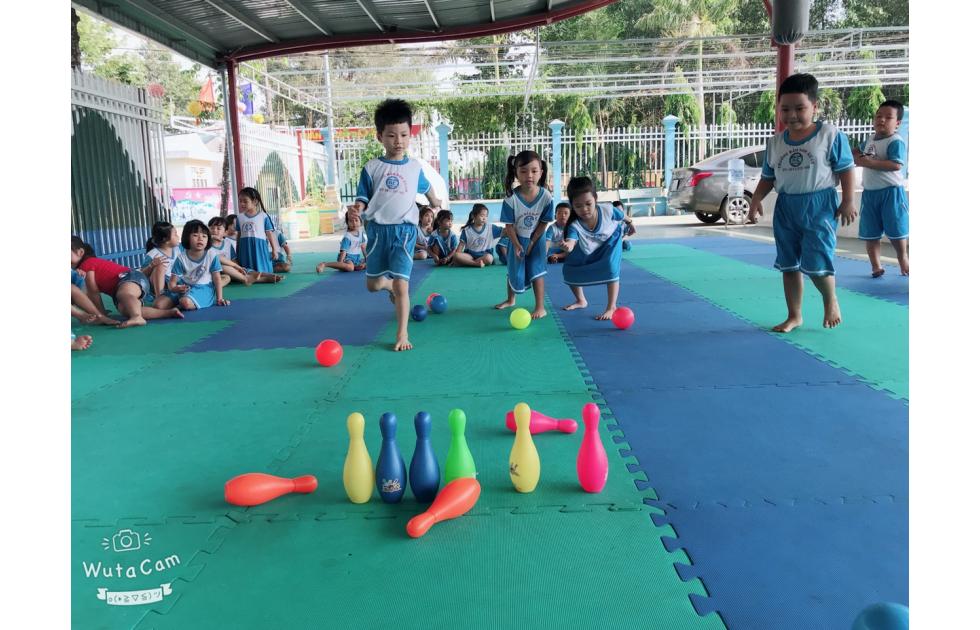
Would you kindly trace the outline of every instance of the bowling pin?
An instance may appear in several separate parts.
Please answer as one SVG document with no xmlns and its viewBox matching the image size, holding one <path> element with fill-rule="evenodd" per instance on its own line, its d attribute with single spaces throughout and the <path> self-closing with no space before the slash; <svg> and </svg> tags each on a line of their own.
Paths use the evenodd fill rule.
<svg viewBox="0 0 980 630">
<path fill-rule="evenodd" d="M 425 534 L 434 524 L 442 521 L 459 517 L 469 511 L 477 503 L 481 490 L 480 484 L 476 479 L 463 477 L 449 483 L 439 492 L 434 501 L 427 511 L 411 519 L 406 526 L 407 533 L 413 538 L 417 538 Z"/>
<path fill-rule="evenodd" d="M 311 475 L 297 477 L 293 479 L 280 477 L 262 473 L 246 473 L 229 480 L 225 485 L 225 500 L 232 505 L 243 506 L 255 506 L 289 493 L 312 493 L 317 487 L 317 478 Z"/>
<path fill-rule="evenodd" d="M 600 413 L 598 406 L 593 403 L 588 403 L 583 408 L 582 413 L 583 421 L 585 426 L 583 438 L 577 457 L 577 471 L 580 484 L 586 492 L 595 493 L 601 492 L 605 485 L 608 477 L 608 462 L 607 455 L 601 441 L 598 428 Z"/>
<path fill-rule="evenodd" d="M 424 503 L 432 502 L 438 492 L 440 483 L 440 473 L 439 464 L 430 441 L 431 423 L 430 413 L 420 412 L 415 416 L 416 444 L 409 471 L 409 480 L 413 494 L 418 501 Z"/>
<path fill-rule="evenodd" d="M 364 440 L 365 420 L 361 413 L 353 413 L 348 416 L 347 423 L 347 428 L 350 438 L 349 446 L 343 469 L 343 482 L 345 491 L 351 502 L 358 504 L 366 503 L 370 500 L 375 484 L 375 474 L 372 460 Z"/>
<path fill-rule="evenodd" d="M 529 406 L 524 403 L 519 403 L 514 410 L 517 428 L 514 443 L 509 457 L 510 479 L 519 493 L 530 493 L 535 489 L 540 477 L 540 461 L 530 433 L 530 420 L 531 412 Z"/>
<path fill-rule="evenodd" d="M 447 484 L 459 478 L 466 477 L 476 478 L 477 474 L 474 461 L 466 442 L 465 435 L 466 415 L 461 409 L 452 409 L 449 415 L 449 424 L 451 435 L 451 441 L 447 458 L 446 469 L 446 480 Z"/>
<path fill-rule="evenodd" d="M 407 478 L 405 462 L 399 450 L 396 440 L 397 419 L 394 414 L 387 412 L 381 416 L 380 423 L 382 438 L 382 443 L 376 470 L 376 484 L 382 499 L 385 503 L 396 503 L 400 501 L 405 491 Z"/>
<path fill-rule="evenodd" d="M 577 422 L 573 419 L 554 419 L 531 409 L 530 432 L 533 435 L 544 432 L 553 431 L 559 431 L 565 433 L 575 433 L 578 427 Z M 506 416 L 506 426 L 512 432 L 516 432 L 516 424 L 513 411 L 509 411 Z"/>
</svg>

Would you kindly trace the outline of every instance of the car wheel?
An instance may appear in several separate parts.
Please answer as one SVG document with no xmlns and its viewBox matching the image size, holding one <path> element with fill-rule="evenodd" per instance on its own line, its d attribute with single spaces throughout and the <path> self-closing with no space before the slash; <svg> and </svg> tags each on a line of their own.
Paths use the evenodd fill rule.
<svg viewBox="0 0 980 630">
<path fill-rule="evenodd" d="M 726 197 L 721 204 L 721 212 L 727 224 L 732 225 L 744 225 L 748 216 L 751 197 L 745 194 L 743 197 L 735 199 L 731 201 Z"/>
<path fill-rule="evenodd" d="M 723 217 L 719 214 L 711 214 L 699 211 L 695 212 L 695 216 L 702 222 L 707 224 L 711 224 L 715 223 Z"/>
</svg>

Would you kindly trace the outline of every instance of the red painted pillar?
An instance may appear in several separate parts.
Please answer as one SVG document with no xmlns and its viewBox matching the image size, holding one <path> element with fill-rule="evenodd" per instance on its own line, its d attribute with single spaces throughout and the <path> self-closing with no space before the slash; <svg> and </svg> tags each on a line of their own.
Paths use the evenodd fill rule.
<svg viewBox="0 0 980 630">
<path fill-rule="evenodd" d="M 300 198 L 304 200 L 306 195 L 305 190 L 305 175 L 303 151 L 303 145 L 302 141 L 303 137 L 303 130 L 297 130 L 296 132 L 298 151 L 299 174 L 300 192 Z"/>
<path fill-rule="evenodd" d="M 228 82 L 228 91 L 227 100 L 225 104 L 226 112 L 230 117 L 231 127 L 231 146 L 237 183 L 240 188 L 247 187 L 244 178 L 243 165 L 240 138 L 237 84 L 236 62 L 232 59 L 226 59 Z M 239 191 L 234 191 L 235 199 Z"/>
</svg>

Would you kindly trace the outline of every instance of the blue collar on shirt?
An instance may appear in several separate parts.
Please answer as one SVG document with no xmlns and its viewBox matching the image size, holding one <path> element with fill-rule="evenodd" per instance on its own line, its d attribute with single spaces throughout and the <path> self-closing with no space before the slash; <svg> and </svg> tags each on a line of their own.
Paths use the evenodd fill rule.
<svg viewBox="0 0 980 630">
<path fill-rule="evenodd" d="M 823 123 L 822 121 L 816 121 L 814 131 L 803 139 L 798 141 L 795 141 L 790 138 L 788 129 L 784 130 L 784 140 L 788 145 L 797 146 L 804 144 L 817 135 L 821 128 Z"/>
<path fill-rule="evenodd" d="M 524 199 L 520 193 L 519 190 L 515 189 L 514 194 L 520 201 L 524 206 L 530 208 L 537 204 L 540 200 L 543 194 L 545 189 L 543 186 L 539 186 L 539 193 L 535 198 L 530 204 L 525 202 Z"/>
<path fill-rule="evenodd" d="M 381 161 L 388 164 L 399 165 L 403 165 L 408 163 L 409 158 L 407 155 L 401 160 L 392 160 L 382 156 L 378 158 Z"/>
<path fill-rule="evenodd" d="M 190 254 L 189 250 L 185 250 L 185 253 L 188 259 L 196 263 L 202 262 L 206 257 L 207 252 L 210 248 L 210 245 L 203 250 L 202 255 L 200 259 L 194 259 Z"/>
</svg>

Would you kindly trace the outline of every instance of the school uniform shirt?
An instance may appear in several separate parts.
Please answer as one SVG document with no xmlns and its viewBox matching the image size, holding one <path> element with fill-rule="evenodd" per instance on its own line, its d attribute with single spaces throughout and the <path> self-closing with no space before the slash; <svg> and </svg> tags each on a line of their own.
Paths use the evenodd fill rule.
<svg viewBox="0 0 980 630">
<path fill-rule="evenodd" d="M 905 141 L 897 133 L 890 136 L 882 138 L 871 137 L 865 144 L 862 152 L 867 156 L 875 159 L 892 161 L 904 166 L 907 160 L 907 149 Z M 901 170 L 891 171 L 884 171 L 868 168 L 863 168 L 862 182 L 864 190 L 877 190 L 895 186 L 905 187 L 905 179 Z"/>
<path fill-rule="evenodd" d="M 501 222 L 505 224 L 513 224 L 517 235 L 523 240 L 529 239 L 540 222 L 549 222 L 554 220 L 554 211 L 552 207 L 552 196 L 544 187 L 540 187 L 538 195 L 529 205 L 516 190 L 502 202 Z"/>
<path fill-rule="evenodd" d="M 272 220 L 265 212 L 259 211 L 254 217 L 250 217 L 243 213 L 236 216 L 236 229 L 238 233 L 237 252 L 239 265 L 247 269 L 263 272 L 273 272 L 268 240 L 265 232 L 275 230 Z"/>
<path fill-rule="evenodd" d="M 557 223 L 552 223 L 547 229 L 543 238 L 547 241 L 551 241 L 551 246 L 549 247 L 547 252 L 549 256 L 563 251 L 560 246 L 560 244 L 564 239 L 563 232 L 565 227 L 561 226 L 558 226 Z"/>
<path fill-rule="evenodd" d="M 836 188 L 840 174 L 855 167 L 846 135 L 831 124 L 817 121 L 815 130 L 807 137 L 799 142 L 790 139 L 788 130 L 774 136 L 768 140 L 761 178 L 775 182 L 775 188 L 779 194 L 804 194 Z"/>
<path fill-rule="evenodd" d="M 601 284 L 618 281 L 620 274 L 622 251 L 621 243 L 624 230 L 624 212 L 608 204 L 600 204 L 597 209 L 598 215 L 595 227 L 590 231 L 580 220 L 573 221 L 568 227 L 568 240 L 576 240 L 575 246 L 565 259 L 562 269 L 563 279 L 567 284 L 578 286 Z"/>
<path fill-rule="evenodd" d="M 458 247 L 459 239 L 457 235 L 450 230 L 448 236 L 444 237 L 437 230 L 432 232 L 429 238 L 428 244 L 430 248 L 434 245 L 438 246 L 441 257 L 445 257 L 452 253 Z"/>
<path fill-rule="evenodd" d="M 236 256 L 236 248 L 234 239 L 228 238 L 223 238 L 221 244 L 217 245 L 212 242 L 211 249 L 215 250 L 221 256 L 223 256 L 229 260 L 234 260 Z"/>
<path fill-rule="evenodd" d="M 427 194 L 431 186 L 424 174 L 421 162 L 409 157 L 396 161 L 380 157 L 369 161 L 362 169 L 357 189 L 356 199 L 368 205 L 363 214 L 364 221 L 385 225 L 392 225 L 404 223 L 418 224 L 419 211 L 415 201 L 417 194 Z"/>
<path fill-rule="evenodd" d="M 198 260 L 194 260 L 187 251 L 182 249 L 175 257 L 172 273 L 177 275 L 180 282 L 189 286 L 213 284 L 211 273 L 222 271 L 218 257 L 218 252 L 213 248 L 207 248 Z"/>
<path fill-rule="evenodd" d="M 154 248 L 148 251 L 144 256 L 142 262 L 141 267 L 147 267 L 154 259 L 159 258 L 163 260 L 161 264 L 164 269 L 164 273 L 165 281 L 169 281 L 169 278 L 172 272 L 172 267 L 179 249 L 181 249 L 179 245 L 173 248 L 169 256 L 163 252 L 158 248 Z"/>
<path fill-rule="evenodd" d="M 482 254 L 492 251 L 494 244 L 500 237 L 503 231 L 502 227 L 486 223 L 480 232 L 472 225 L 462 228 L 461 235 L 459 241 L 463 244 L 467 252 Z"/>
<path fill-rule="evenodd" d="M 367 242 L 367 237 L 366 233 L 363 229 L 358 232 L 353 232 L 347 231 L 342 238 L 340 245 L 340 249 L 346 253 L 347 260 L 356 265 L 361 264 Z"/>
</svg>

